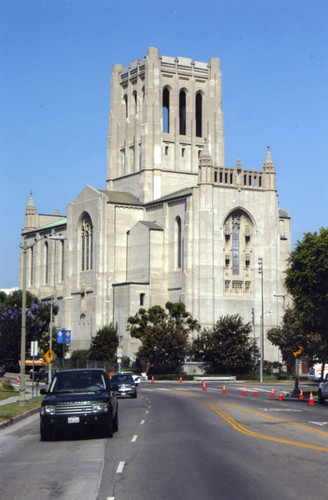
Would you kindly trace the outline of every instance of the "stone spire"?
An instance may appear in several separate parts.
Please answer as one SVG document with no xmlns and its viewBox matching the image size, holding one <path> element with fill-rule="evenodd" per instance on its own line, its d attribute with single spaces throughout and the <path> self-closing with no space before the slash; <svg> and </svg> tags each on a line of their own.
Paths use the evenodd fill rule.
<svg viewBox="0 0 328 500">
<path fill-rule="evenodd" d="M 198 183 L 201 184 L 213 184 L 213 174 L 214 170 L 213 165 L 212 158 L 209 151 L 207 140 L 204 140 L 204 145 L 199 158 L 199 162 Z"/>
<path fill-rule="evenodd" d="M 268 145 L 267 150 L 265 161 L 263 165 L 263 171 L 264 171 L 270 172 L 269 171 L 275 172 L 275 166 L 272 159 L 270 148 Z"/>
<path fill-rule="evenodd" d="M 30 195 L 30 197 L 28 203 L 26 207 L 25 216 L 25 225 L 24 229 L 27 230 L 33 229 L 37 227 L 37 214 L 31 190 Z"/>
</svg>

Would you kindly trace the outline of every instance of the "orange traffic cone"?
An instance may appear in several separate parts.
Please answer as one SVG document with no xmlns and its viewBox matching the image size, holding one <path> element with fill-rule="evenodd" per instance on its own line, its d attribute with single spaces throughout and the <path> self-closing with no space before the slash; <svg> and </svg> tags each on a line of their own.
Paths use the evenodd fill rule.
<svg viewBox="0 0 328 500">
<path fill-rule="evenodd" d="M 272 398 L 276 397 L 275 396 L 274 389 L 272 386 L 272 390 L 270 396 Z"/>
<path fill-rule="evenodd" d="M 20 379 L 18 375 L 16 381 L 18 384 L 20 381 Z"/>
<path fill-rule="evenodd" d="M 312 406 L 314 405 L 314 401 L 312 392 L 311 390 L 309 399 L 308 403 L 311 407 Z"/>
<path fill-rule="evenodd" d="M 203 385 L 202 389 L 203 391 L 206 390 L 206 386 L 205 381 L 203 381 Z"/>
<path fill-rule="evenodd" d="M 279 401 L 283 401 L 283 394 L 282 389 L 280 389 L 279 400 Z"/>
<path fill-rule="evenodd" d="M 204 379 L 202 377 L 201 382 L 203 385 L 204 383 Z"/>
<path fill-rule="evenodd" d="M 151 382 L 154 383 L 154 376 L 152 376 Z"/>
<path fill-rule="evenodd" d="M 225 385 L 223 385 L 222 394 L 226 394 L 226 389 Z"/>
<path fill-rule="evenodd" d="M 304 399 L 303 392 L 301 388 L 300 392 L 299 399 L 302 400 Z"/>
<path fill-rule="evenodd" d="M 242 396 L 246 396 L 246 392 L 245 385 L 243 387 Z"/>
<path fill-rule="evenodd" d="M 181 375 L 180 378 L 179 382 L 182 383 L 183 381 Z"/>
<path fill-rule="evenodd" d="M 257 397 L 258 396 L 258 392 L 257 387 L 256 385 L 253 396 Z"/>
</svg>

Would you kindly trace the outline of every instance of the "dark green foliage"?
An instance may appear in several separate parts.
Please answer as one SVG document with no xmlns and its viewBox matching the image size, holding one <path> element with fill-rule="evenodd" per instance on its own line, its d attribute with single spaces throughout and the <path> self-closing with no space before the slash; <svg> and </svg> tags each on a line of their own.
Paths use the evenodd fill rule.
<svg viewBox="0 0 328 500">
<path fill-rule="evenodd" d="M 130 332 L 131 336 L 141 340 L 141 345 L 136 356 L 144 360 L 151 366 L 152 373 L 173 373 L 178 371 L 183 363 L 188 351 L 188 344 L 189 332 L 199 328 L 198 324 L 185 309 L 185 305 L 181 303 L 166 302 L 166 310 L 161 307 L 156 305 L 146 310 L 141 308 L 135 316 L 129 318 L 127 328 Z"/>
<path fill-rule="evenodd" d="M 99 330 L 93 338 L 92 336 L 89 352 L 89 359 L 99 361 L 112 361 L 116 357 L 116 353 L 118 345 L 118 340 L 117 327 L 112 325 L 112 323 L 104 327 Z"/>
<path fill-rule="evenodd" d="M 295 310 L 304 335 L 304 345 L 312 337 L 310 342 L 312 355 L 322 362 L 328 361 L 328 229 L 321 228 L 319 233 L 306 233 L 302 241 L 298 243 L 296 247 L 290 256 L 288 268 L 286 272 L 286 286 L 288 291 L 293 297 Z"/>
<path fill-rule="evenodd" d="M 304 326 L 299 313 L 294 307 L 291 307 L 286 310 L 281 326 L 268 330 L 267 336 L 271 343 L 279 347 L 281 351 L 283 359 L 288 365 L 293 364 L 295 360 L 294 352 L 299 351 L 302 347 L 302 351 L 299 357 L 310 359 L 315 358 L 321 350 L 321 335 L 310 332 L 307 332 Z"/>
<path fill-rule="evenodd" d="M 89 350 L 87 349 L 80 349 L 72 352 L 71 357 L 70 359 L 75 360 L 88 360 L 89 358 Z"/>
<path fill-rule="evenodd" d="M 250 323 L 245 324 L 239 314 L 223 316 L 218 320 L 215 326 L 211 329 L 204 330 L 200 336 L 193 342 L 192 349 L 192 356 L 195 361 L 201 361 L 206 362 L 209 366 L 209 371 L 212 373 L 232 374 L 245 373 L 255 368 L 255 355 L 258 351 L 254 340 L 250 339 L 250 335 L 252 328 Z"/>
</svg>

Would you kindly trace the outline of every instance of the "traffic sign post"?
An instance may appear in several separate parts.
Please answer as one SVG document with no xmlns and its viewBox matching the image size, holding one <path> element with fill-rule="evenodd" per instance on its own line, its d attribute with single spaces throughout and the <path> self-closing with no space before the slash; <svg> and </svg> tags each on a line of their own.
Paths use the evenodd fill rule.
<svg viewBox="0 0 328 500">
<path fill-rule="evenodd" d="M 31 354 L 33 362 L 32 367 L 32 402 L 34 399 L 34 384 L 35 366 L 35 356 L 37 356 L 38 352 L 38 341 L 32 341 L 31 344 Z"/>
<path fill-rule="evenodd" d="M 116 352 L 118 367 L 118 371 L 120 371 L 122 356 L 123 358 L 123 348 L 122 346 L 118 346 L 117 349 L 117 354 Z"/>
<path fill-rule="evenodd" d="M 64 367 L 65 357 L 65 345 L 71 343 L 71 330 L 62 329 L 58 329 L 57 332 L 57 343 L 63 344 L 62 364 L 63 368 Z"/>
</svg>

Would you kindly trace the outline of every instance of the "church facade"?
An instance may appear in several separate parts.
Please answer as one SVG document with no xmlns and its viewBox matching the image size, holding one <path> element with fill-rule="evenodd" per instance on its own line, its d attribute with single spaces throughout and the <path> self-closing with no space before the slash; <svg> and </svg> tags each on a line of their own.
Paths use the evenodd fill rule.
<svg viewBox="0 0 328 500">
<path fill-rule="evenodd" d="M 103 326 L 112 322 L 118 326 L 123 355 L 133 359 L 139 343 L 126 332 L 127 318 L 137 312 L 139 308 L 181 301 L 203 327 L 211 327 L 223 315 L 239 313 L 245 321 L 253 321 L 255 338 L 259 339 L 262 321 L 264 331 L 279 324 L 285 308 L 284 271 L 291 246 L 289 213 L 279 207 L 276 185 L 276 171 L 269 147 L 264 153 L 262 170 L 244 169 L 239 159 L 234 167 L 225 167 L 220 61 L 215 57 L 204 63 L 181 57 L 175 58 L 160 55 L 157 48 L 150 47 L 145 58 L 133 62 L 127 67 L 115 64 L 112 70 L 106 184 L 103 190 L 88 186 L 68 205 L 67 214 L 38 214 L 31 194 L 26 211 L 21 245 L 26 247 L 26 264 L 24 273 L 22 255 L 20 269 L 21 287 L 25 273 L 27 289 L 43 300 L 54 300 L 59 307 L 56 326 L 71 330 L 72 350 L 89 347 L 91 337 Z M 265 339 L 264 358 L 273 361 L 280 360 L 278 350 Z"/>
</svg>

